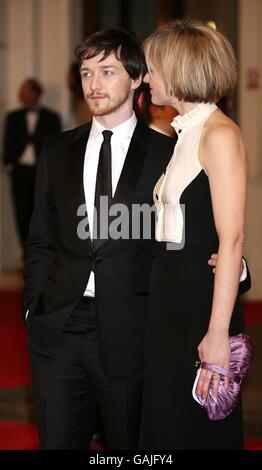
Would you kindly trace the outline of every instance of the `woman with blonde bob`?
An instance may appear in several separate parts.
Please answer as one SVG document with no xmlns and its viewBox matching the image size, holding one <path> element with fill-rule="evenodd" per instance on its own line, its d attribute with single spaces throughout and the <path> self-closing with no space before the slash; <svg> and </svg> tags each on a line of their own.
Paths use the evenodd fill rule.
<svg viewBox="0 0 262 470">
<path fill-rule="evenodd" d="M 243 445 L 241 403 L 223 421 L 209 421 L 205 410 L 192 398 L 192 387 L 196 376 L 195 361 L 199 359 L 228 369 L 230 355 L 229 336 L 244 332 L 243 316 L 238 297 L 238 289 L 244 237 L 244 226 L 248 172 L 246 152 L 239 127 L 218 109 L 215 103 L 222 97 L 232 92 L 237 80 L 236 60 L 231 45 L 225 37 L 214 29 L 197 20 L 177 20 L 163 27 L 148 38 L 144 46 L 148 70 L 144 80 L 150 85 L 152 102 L 157 105 L 172 105 L 179 113 L 172 123 L 178 137 L 174 152 L 165 172 L 160 178 L 154 189 L 154 199 L 157 211 L 156 241 L 153 252 L 153 265 L 149 297 L 149 311 L 146 341 L 145 380 L 141 440 L 141 449 L 241 449 Z M 206 396 L 212 373 L 202 369 L 197 384 L 196 394 Z M 211 273 L 205 261 L 210 253 L 218 253 L 215 274 Z M 220 376 L 216 374 L 212 377 L 213 393 L 217 395 Z M 225 378 L 224 387 L 229 385 Z"/>
</svg>

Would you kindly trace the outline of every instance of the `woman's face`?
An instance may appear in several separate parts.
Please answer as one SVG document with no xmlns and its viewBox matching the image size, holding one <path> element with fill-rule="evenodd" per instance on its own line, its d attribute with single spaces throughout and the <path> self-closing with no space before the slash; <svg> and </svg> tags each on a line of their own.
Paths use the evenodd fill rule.
<svg viewBox="0 0 262 470">
<path fill-rule="evenodd" d="M 155 67 L 150 61 L 147 57 L 146 59 L 148 71 L 144 78 L 144 82 L 149 84 L 151 95 L 151 100 L 153 104 L 158 105 L 171 105 L 172 96 L 167 94 L 165 87 L 164 81 Z"/>
</svg>

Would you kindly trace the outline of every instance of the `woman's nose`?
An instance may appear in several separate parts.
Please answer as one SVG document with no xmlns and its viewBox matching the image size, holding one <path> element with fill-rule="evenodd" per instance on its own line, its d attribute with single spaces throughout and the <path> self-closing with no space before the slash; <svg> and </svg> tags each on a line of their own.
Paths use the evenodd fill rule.
<svg viewBox="0 0 262 470">
<path fill-rule="evenodd" d="M 143 80 L 145 83 L 149 83 L 149 73 L 147 72 L 144 77 Z"/>
</svg>

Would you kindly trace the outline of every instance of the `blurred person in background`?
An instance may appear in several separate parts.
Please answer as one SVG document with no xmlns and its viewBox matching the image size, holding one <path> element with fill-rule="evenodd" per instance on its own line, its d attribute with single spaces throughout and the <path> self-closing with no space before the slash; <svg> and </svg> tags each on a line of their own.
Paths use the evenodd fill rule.
<svg viewBox="0 0 262 470">
<path fill-rule="evenodd" d="M 140 102 L 140 106 L 139 110 L 141 117 L 148 126 L 152 129 L 156 131 L 164 134 L 170 137 L 174 138 L 176 135 L 175 131 L 171 124 L 174 118 L 178 113 L 173 107 L 167 105 L 163 106 L 156 105 L 151 102 L 151 97 L 148 85 L 144 83 L 143 86 L 142 96 Z"/>
<path fill-rule="evenodd" d="M 149 108 L 149 111 L 151 118 L 149 125 L 149 127 L 159 132 L 171 137 L 175 137 L 175 132 L 173 126 L 172 128 L 171 123 L 177 114 L 176 110 L 170 106 L 159 106 L 152 103 Z"/>
<path fill-rule="evenodd" d="M 42 144 L 46 136 L 55 132 L 61 131 L 61 122 L 59 114 L 47 108 L 40 105 L 40 99 L 43 93 L 43 88 L 39 81 L 34 78 L 27 78 L 21 85 L 19 91 L 19 100 L 23 107 L 7 114 L 5 124 L 3 142 L 3 156 L 4 170 L 10 173 L 12 193 L 15 211 L 16 225 L 22 248 L 24 249 L 34 202 L 34 194 L 36 171 L 36 164 L 41 150 Z"/>
</svg>

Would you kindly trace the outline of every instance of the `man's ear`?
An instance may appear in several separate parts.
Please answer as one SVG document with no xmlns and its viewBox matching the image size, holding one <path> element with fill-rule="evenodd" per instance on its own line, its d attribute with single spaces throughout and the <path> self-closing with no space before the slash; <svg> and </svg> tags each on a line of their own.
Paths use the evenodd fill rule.
<svg viewBox="0 0 262 470">
<path fill-rule="evenodd" d="M 142 81 L 142 75 L 140 75 L 139 78 L 136 79 L 132 79 L 131 82 L 131 89 L 135 90 L 136 89 L 141 85 Z"/>
</svg>

